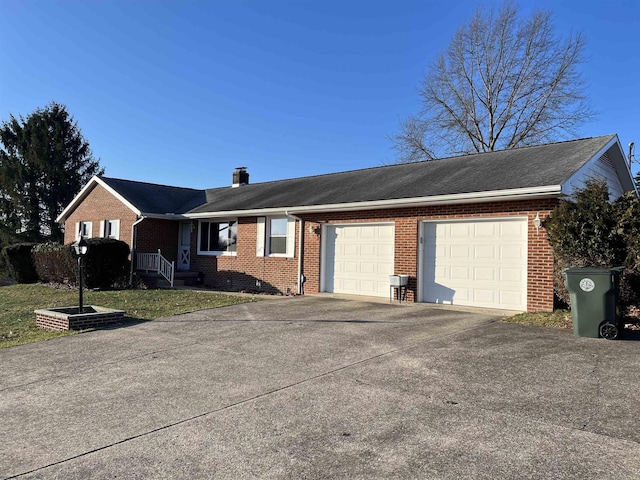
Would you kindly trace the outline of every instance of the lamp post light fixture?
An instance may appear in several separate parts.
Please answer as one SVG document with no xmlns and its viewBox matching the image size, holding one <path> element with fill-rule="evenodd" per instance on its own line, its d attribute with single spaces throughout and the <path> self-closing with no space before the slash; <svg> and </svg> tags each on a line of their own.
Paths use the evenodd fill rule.
<svg viewBox="0 0 640 480">
<path fill-rule="evenodd" d="M 88 242 L 81 236 L 79 240 L 75 243 L 73 245 L 75 252 L 78 257 L 78 265 L 79 287 L 79 302 L 78 313 L 82 314 L 84 309 L 83 306 L 83 259 L 87 253 L 88 249 Z"/>
</svg>

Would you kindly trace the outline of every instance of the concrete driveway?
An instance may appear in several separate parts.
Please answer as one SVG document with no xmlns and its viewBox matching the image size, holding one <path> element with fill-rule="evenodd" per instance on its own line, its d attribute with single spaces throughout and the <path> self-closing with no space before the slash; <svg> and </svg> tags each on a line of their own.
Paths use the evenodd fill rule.
<svg viewBox="0 0 640 480">
<path fill-rule="evenodd" d="M 364 478 L 451 479 L 468 478 L 640 479 L 640 342 L 576 338 L 569 332 L 500 323 L 494 316 L 419 305 L 391 305 L 317 296 L 277 299 L 178 316 L 117 329 L 101 331 L 0 350 L 0 478 L 84 479 L 101 478 Z"/>
</svg>

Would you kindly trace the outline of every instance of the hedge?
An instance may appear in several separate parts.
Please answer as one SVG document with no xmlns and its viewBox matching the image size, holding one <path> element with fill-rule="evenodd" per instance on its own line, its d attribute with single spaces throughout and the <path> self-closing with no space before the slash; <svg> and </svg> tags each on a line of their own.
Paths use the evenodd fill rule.
<svg viewBox="0 0 640 480">
<path fill-rule="evenodd" d="M 1 252 L 6 269 L 10 277 L 19 283 L 34 283 L 38 281 L 38 276 L 33 263 L 31 253 L 34 243 L 18 243 L 4 247 Z"/>
<path fill-rule="evenodd" d="M 88 244 L 87 254 L 83 261 L 85 282 L 87 288 L 109 288 L 115 286 L 124 286 L 128 284 L 128 278 L 130 266 L 130 262 L 128 258 L 130 251 L 129 247 L 127 243 L 119 240 L 104 238 L 92 238 L 87 240 Z"/>
<path fill-rule="evenodd" d="M 43 282 L 68 283 L 77 283 L 77 263 L 72 245 L 64 245 L 53 242 L 48 242 L 35 245 L 31 252 L 33 261 L 39 280 Z"/>
<path fill-rule="evenodd" d="M 575 266 L 606 268 L 624 266 L 620 281 L 619 298 L 623 313 L 629 309 L 640 305 L 640 202 L 633 192 L 626 193 L 613 202 L 609 202 L 609 193 L 606 182 L 592 180 L 587 182 L 585 188 L 576 191 L 571 200 L 562 200 L 544 224 L 555 257 L 554 288 L 558 300 L 569 304 L 569 295 L 564 284 L 562 269 Z"/>
</svg>

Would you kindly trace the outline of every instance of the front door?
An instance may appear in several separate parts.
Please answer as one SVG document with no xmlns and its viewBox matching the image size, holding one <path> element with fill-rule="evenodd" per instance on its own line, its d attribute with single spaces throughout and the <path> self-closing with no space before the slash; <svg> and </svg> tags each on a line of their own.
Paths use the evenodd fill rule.
<svg viewBox="0 0 640 480">
<path fill-rule="evenodd" d="M 191 226 L 191 222 L 181 222 L 179 230 L 179 241 L 178 264 L 178 270 L 188 271 L 190 268 Z"/>
</svg>

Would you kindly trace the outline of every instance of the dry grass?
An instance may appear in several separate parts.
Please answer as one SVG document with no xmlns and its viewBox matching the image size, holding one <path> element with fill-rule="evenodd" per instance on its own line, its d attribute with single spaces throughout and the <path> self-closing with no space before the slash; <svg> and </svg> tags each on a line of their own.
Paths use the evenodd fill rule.
<svg viewBox="0 0 640 480">
<path fill-rule="evenodd" d="M 522 313 L 512 317 L 504 318 L 503 321 L 511 323 L 517 323 L 527 325 L 535 325 L 553 328 L 567 329 L 571 329 L 573 325 L 572 323 L 571 312 L 568 310 L 557 310 L 553 312 L 538 312 Z"/>
<path fill-rule="evenodd" d="M 172 315 L 254 301 L 255 297 L 222 294 L 203 291 L 173 290 L 118 290 L 114 291 L 85 291 L 84 300 L 85 305 L 97 305 L 105 307 L 125 310 L 128 320 L 151 320 Z M 66 335 L 70 335 L 78 332 L 52 332 L 39 329 L 35 323 L 34 309 L 73 306 L 78 305 L 78 291 L 68 288 L 62 289 L 40 284 L 17 284 L 0 286 L 0 348 L 39 341 Z"/>
</svg>

